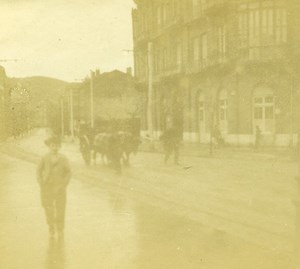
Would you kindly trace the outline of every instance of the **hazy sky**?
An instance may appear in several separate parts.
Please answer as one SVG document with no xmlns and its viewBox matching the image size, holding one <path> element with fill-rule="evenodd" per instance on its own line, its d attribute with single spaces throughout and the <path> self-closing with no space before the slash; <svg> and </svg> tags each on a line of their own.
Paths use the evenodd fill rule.
<svg viewBox="0 0 300 269">
<path fill-rule="evenodd" d="M 132 65 L 132 53 L 124 52 L 123 49 L 132 49 L 132 35 L 131 10 L 134 5 L 132 0 L 5 0 L 1 0 L 0 5 L 0 59 L 18 58 L 19 62 L 0 62 L 5 68 L 8 76 L 21 77 L 37 75 L 49 76 L 71 81 L 85 77 L 91 69 L 99 68 L 102 72 L 114 69 L 125 70 L 127 66 Z"/>
</svg>

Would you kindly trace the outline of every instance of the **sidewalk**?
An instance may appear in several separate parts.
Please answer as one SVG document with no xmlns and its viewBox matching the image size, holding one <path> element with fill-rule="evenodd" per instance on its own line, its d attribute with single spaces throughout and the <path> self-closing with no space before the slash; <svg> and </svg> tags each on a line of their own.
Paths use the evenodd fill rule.
<svg viewBox="0 0 300 269">
<path fill-rule="evenodd" d="M 211 153 L 210 144 L 190 143 L 181 143 L 180 148 L 180 154 L 183 156 L 188 156 L 206 158 L 206 157 L 221 158 L 240 159 L 241 157 L 245 159 L 256 159 L 254 158 L 263 159 L 270 159 L 279 158 L 283 160 L 289 161 L 294 160 L 295 150 L 290 148 L 284 147 L 263 147 L 256 151 L 253 147 L 247 146 L 223 146 L 218 148 L 214 147 L 213 148 Z M 152 152 L 163 153 L 163 147 L 161 141 L 154 141 L 150 143 L 149 141 L 143 141 L 140 147 L 140 150 L 146 152 Z"/>
<path fill-rule="evenodd" d="M 189 143 L 181 143 L 180 148 L 180 155 L 185 156 L 205 158 L 230 159 L 240 159 L 242 158 L 246 160 L 257 159 L 265 160 L 280 159 L 284 161 L 294 161 L 294 149 L 283 147 L 263 147 L 257 151 L 252 147 L 240 146 L 242 147 L 232 146 L 225 146 L 218 148 L 213 147 L 211 155 L 209 144 Z M 11 140 L 10 142 L 14 143 L 23 149 L 36 154 L 40 155 L 44 154 L 47 149 L 44 142 L 48 135 L 45 129 L 32 130 L 32 133 L 22 138 L 15 140 Z M 80 155 L 79 150 L 79 144 L 78 140 L 72 141 L 70 137 L 65 137 L 63 142 L 62 151 L 70 153 L 67 155 L 73 160 L 77 160 Z M 151 153 L 159 153 L 163 154 L 163 148 L 160 141 L 153 141 L 152 143 L 144 140 L 139 147 L 139 151 Z"/>
</svg>

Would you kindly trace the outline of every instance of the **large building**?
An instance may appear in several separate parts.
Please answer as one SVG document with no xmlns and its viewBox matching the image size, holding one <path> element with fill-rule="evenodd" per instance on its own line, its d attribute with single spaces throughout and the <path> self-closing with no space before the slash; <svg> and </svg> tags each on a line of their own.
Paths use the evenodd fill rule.
<svg viewBox="0 0 300 269">
<path fill-rule="evenodd" d="M 140 114 L 141 107 L 139 93 L 135 88 L 134 79 L 129 68 L 126 73 L 116 70 L 109 72 L 101 73 L 97 70 L 93 75 L 92 85 L 93 93 L 93 104 L 94 124 L 97 131 L 107 131 L 108 125 L 113 123 L 118 126 L 115 128 L 131 128 L 132 126 L 134 132 L 139 132 Z M 90 126 L 91 120 L 91 82 L 89 78 L 86 81 L 75 88 L 73 97 L 74 101 L 74 120 L 86 123 Z M 69 107 L 66 103 L 65 108 Z M 129 127 L 122 125 L 130 125 Z M 70 85 L 71 88 L 75 86 Z"/>
<path fill-rule="evenodd" d="M 264 144 L 287 145 L 294 141 L 294 135 L 300 128 L 299 110 L 300 98 L 300 30 L 299 1 L 295 0 L 135 0 L 136 7 L 132 12 L 134 39 L 135 73 L 137 84 L 144 94 L 142 129 L 146 132 L 150 127 L 156 138 L 169 125 L 181 128 L 184 141 L 208 143 L 212 132 L 217 126 L 228 144 L 250 144 L 254 142 L 256 126 L 262 130 Z"/>
<path fill-rule="evenodd" d="M 0 141 L 8 136 L 8 130 L 7 132 L 8 127 L 8 123 L 7 110 L 8 106 L 7 102 L 8 98 L 7 79 L 6 72 L 5 74 L 5 70 L 1 65 L 0 68 Z"/>
</svg>

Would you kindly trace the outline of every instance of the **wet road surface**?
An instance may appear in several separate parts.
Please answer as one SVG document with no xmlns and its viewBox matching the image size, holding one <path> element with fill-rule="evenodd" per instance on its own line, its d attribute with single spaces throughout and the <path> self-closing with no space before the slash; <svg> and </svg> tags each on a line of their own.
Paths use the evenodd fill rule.
<svg viewBox="0 0 300 269">
<path fill-rule="evenodd" d="M 285 253 L 273 253 L 229 235 L 220 230 L 216 230 L 185 218 L 174 215 L 165 209 L 132 199 L 127 193 L 90 184 L 75 178 L 71 182 L 68 192 L 66 231 L 64 240 L 49 239 L 44 213 L 40 204 L 39 189 L 35 179 L 35 165 L 30 163 L 0 155 L 0 268 L 19 269 L 65 269 L 130 268 L 134 269 L 203 268 L 219 269 L 228 268 L 293 268 L 290 256 Z"/>
</svg>

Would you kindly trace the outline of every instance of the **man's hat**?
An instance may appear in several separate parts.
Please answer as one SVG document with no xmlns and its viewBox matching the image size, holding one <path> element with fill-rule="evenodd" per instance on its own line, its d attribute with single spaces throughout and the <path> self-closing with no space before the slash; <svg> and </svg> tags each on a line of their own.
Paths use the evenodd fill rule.
<svg viewBox="0 0 300 269">
<path fill-rule="evenodd" d="M 53 136 L 49 138 L 44 141 L 47 146 L 50 146 L 52 144 L 59 145 L 60 147 L 61 143 L 61 139 L 60 138 L 56 136 Z"/>
</svg>

